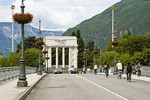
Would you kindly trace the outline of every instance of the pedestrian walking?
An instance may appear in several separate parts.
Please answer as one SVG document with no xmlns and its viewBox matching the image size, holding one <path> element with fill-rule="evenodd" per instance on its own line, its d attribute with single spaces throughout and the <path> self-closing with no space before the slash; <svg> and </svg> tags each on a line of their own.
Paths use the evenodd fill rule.
<svg viewBox="0 0 150 100">
<path fill-rule="evenodd" d="M 118 73 L 118 78 L 120 78 L 121 80 L 122 74 L 123 66 L 121 62 L 119 61 L 116 65 L 116 66 Z"/>
<path fill-rule="evenodd" d="M 131 77 L 132 71 L 132 67 L 130 63 L 128 63 L 126 71 L 127 79 L 127 81 L 131 82 Z"/>
<path fill-rule="evenodd" d="M 94 65 L 94 73 L 96 76 L 97 72 L 97 67 L 98 69 L 97 65 Z"/>
<path fill-rule="evenodd" d="M 106 63 L 105 61 L 103 68 L 106 76 L 106 79 L 109 75 L 109 67 Z"/>
</svg>

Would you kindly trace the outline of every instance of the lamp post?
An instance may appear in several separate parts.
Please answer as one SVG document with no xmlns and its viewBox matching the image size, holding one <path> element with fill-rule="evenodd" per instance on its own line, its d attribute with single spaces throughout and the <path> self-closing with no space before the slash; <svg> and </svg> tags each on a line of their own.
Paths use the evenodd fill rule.
<svg viewBox="0 0 150 100">
<path fill-rule="evenodd" d="M 114 26 L 115 22 L 114 21 L 114 10 L 116 9 L 115 6 L 113 6 L 111 7 L 112 11 L 112 43 L 114 40 L 115 31 Z M 112 48 L 114 48 L 114 74 L 116 74 L 116 47 L 112 45 Z"/>
<path fill-rule="evenodd" d="M 14 21 L 13 17 L 14 13 L 15 5 L 11 5 L 12 13 L 12 52 L 14 52 Z"/>
<path fill-rule="evenodd" d="M 111 7 L 112 11 L 112 41 L 114 41 L 114 36 L 115 32 L 114 25 L 114 14 L 115 6 L 113 6 Z"/>
<path fill-rule="evenodd" d="M 41 62 L 41 46 L 39 46 L 39 64 L 38 73 L 36 74 L 41 75 L 42 75 Z M 39 20 L 39 31 L 38 32 L 39 36 L 39 40 L 41 40 L 41 32 L 42 34 L 41 27 L 41 20 Z"/>
<path fill-rule="evenodd" d="M 21 26 L 21 40 L 22 38 L 21 51 L 22 51 L 21 54 L 20 62 L 20 66 L 19 79 L 18 77 L 19 81 L 17 82 L 17 86 L 20 87 L 24 87 L 28 86 L 28 84 L 26 80 L 27 78 L 26 79 L 25 65 L 24 51 L 24 23 L 22 23 Z M 20 6 L 21 8 L 21 13 L 24 14 L 24 8 L 25 8 L 24 4 L 24 0 L 22 0 L 22 5 Z"/>
</svg>

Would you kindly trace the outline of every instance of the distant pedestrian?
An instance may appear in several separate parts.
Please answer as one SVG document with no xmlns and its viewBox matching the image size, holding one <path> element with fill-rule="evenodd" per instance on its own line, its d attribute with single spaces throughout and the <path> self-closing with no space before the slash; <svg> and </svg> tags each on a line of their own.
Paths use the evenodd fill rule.
<svg viewBox="0 0 150 100">
<path fill-rule="evenodd" d="M 105 61 L 103 68 L 104 68 L 104 73 L 105 71 L 106 79 L 109 75 L 109 67 L 106 63 Z"/>
<path fill-rule="evenodd" d="M 102 65 L 99 65 L 100 71 L 101 74 L 102 72 Z"/>
<path fill-rule="evenodd" d="M 97 72 L 97 67 L 98 69 L 97 65 L 94 65 L 94 73 L 96 76 Z"/>
<path fill-rule="evenodd" d="M 139 62 L 135 67 L 136 67 L 137 76 L 139 76 L 137 77 L 141 76 L 141 66 Z"/>
<path fill-rule="evenodd" d="M 130 81 L 131 83 L 131 77 L 132 71 L 132 67 L 130 63 L 128 63 L 126 71 L 127 77 L 127 81 Z"/>
<path fill-rule="evenodd" d="M 123 67 L 122 63 L 119 61 L 116 65 L 116 66 L 118 73 L 118 78 L 120 78 L 121 79 Z"/>
</svg>

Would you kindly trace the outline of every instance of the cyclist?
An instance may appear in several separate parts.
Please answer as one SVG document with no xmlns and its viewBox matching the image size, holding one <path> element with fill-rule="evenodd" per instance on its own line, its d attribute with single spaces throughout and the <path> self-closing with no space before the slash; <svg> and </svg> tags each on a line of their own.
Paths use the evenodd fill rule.
<svg viewBox="0 0 150 100">
<path fill-rule="evenodd" d="M 141 76 L 141 68 L 140 70 L 141 66 L 139 62 L 136 66 L 136 68 L 137 76 Z"/>
<path fill-rule="evenodd" d="M 119 61 L 116 65 L 116 67 L 118 71 L 118 78 L 120 78 L 121 80 L 123 66 L 121 62 Z"/>
<path fill-rule="evenodd" d="M 97 65 L 94 65 L 94 73 L 96 76 L 97 72 L 97 67 L 98 69 Z"/>
<path fill-rule="evenodd" d="M 109 77 L 109 72 L 108 74 L 109 70 L 109 67 L 106 63 L 105 61 L 103 68 L 104 66 L 104 71 L 107 79 L 108 75 Z"/>
</svg>

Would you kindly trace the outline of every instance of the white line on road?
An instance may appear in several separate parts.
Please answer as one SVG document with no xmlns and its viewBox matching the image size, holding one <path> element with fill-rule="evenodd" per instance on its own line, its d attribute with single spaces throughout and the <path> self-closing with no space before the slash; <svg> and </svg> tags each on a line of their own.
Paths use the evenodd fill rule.
<svg viewBox="0 0 150 100">
<path fill-rule="evenodd" d="M 103 89 L 119 97 L 123 99 L 124 100 L 128 100 L 128 99 L 123 97 L 116 93 L 112 92 L 112 91 L 105 88 L 89 80 L 81 76 L 77 76 L 91 83 L 96 86 L 98 86 L 98 87 Z"/>
</svg>

